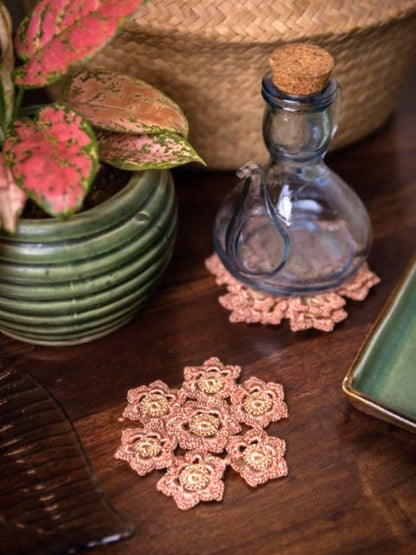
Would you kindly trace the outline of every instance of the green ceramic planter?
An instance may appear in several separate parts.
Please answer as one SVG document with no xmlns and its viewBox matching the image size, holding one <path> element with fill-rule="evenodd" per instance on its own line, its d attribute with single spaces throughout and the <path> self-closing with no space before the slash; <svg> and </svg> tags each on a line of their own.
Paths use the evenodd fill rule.
<svg viewBox="0 0 416 555">
<path fill-rule="evenodd" d="M 17 339 L 42 345 L 67 345 L 87 342 L 112 332 L 128 321 L 145 302 L 161 280 L 172 253 L 176 230 L 177 217 L 175 191 L 170 173 L 166 171 L 147 171 L 133 174 L 125 188 L 113 197 L 92 209 L 73 216 L 66 223 L 56 219 L 21 221 L 18 235 L 12 236 L 0 233 L 0 331 Z"/>
</svg>

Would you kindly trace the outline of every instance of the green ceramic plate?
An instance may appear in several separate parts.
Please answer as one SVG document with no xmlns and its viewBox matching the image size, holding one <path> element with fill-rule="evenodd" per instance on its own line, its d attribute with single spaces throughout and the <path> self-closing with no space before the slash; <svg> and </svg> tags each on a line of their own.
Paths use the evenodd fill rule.
<svg viewBox="0 0 416 555">
<path fill-rule="evenodd" d="M 361 350 L 352 368 L 344 379 L 343 388 L 353 405 L 367 413 L 405 428 L 416 433 L 416 258 L 415 258 L 396 288 L 367 340 Z"/>
</svg>

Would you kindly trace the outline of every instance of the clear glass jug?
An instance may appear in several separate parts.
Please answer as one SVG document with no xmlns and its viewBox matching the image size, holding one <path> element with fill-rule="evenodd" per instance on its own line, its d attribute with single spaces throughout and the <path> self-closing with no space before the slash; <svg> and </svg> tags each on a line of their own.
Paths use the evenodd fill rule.
<svg viewBox="0 0 416 555">
<path fill-rule="evenodd" d="M 326 166 L 323 159 L 336 128 L 340 104 L 340 94 L 337 82 L 332 78 L 323 90 L 308 96 L 293 96 L 275 88 L 270 71 L 263 77 L 262 92 L 266 105 L 263 127 L 264 140 L 271 157 L 265 169 L 255 163 L 248 163 L 237 172 L 241 181 L 220 206 L 214 228 L 214 244 L 218 255 L 229 272 L 250 287 L 283 296 L 296 295 L 308 295 L 336 288 L 351 277 L 367 257 L 371 246 L 371 226 L 366 209 L 354 191 Z"/>
</svg>

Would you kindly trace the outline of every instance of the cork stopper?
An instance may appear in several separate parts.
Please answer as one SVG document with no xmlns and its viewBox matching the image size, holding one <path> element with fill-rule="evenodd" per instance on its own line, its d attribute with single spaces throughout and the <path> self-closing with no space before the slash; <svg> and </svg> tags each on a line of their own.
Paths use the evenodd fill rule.
<svg viewBox="0 0 416 555">
<path fill-rule="evenodd" d="M 325 50 L 313 44 L 307 43 L 293 43 L 283 45 L 275 49 L 269 59 L 272 75 L 272 79 L 275 86 L 280 90 L 290 95 L 305 96 L 314 94 L 324 89 L 328 83 L 334 66 L 334 61 L 332 56 Z"/>
</svg>

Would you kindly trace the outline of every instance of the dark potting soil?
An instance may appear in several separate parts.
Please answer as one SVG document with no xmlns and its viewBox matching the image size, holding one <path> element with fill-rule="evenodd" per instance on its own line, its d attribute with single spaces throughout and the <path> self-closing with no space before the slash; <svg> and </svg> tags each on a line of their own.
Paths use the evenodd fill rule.
<svg viewBox="0 0 416 555">
<path fill-rule="evenodd" d="M 84 201 L 83 206 L 80 212 L 90 209 L 115 195 L 118 192 L 126 185 L 131 176 L 131 172 L 121 170 L 105 164 L 102 164 L 88 193 Z M 50 217 L 39 207 L 32 200 L 27 200 L 22 216 L 23 218 L 34 219 L 42 219 Z"/>
</svg>

